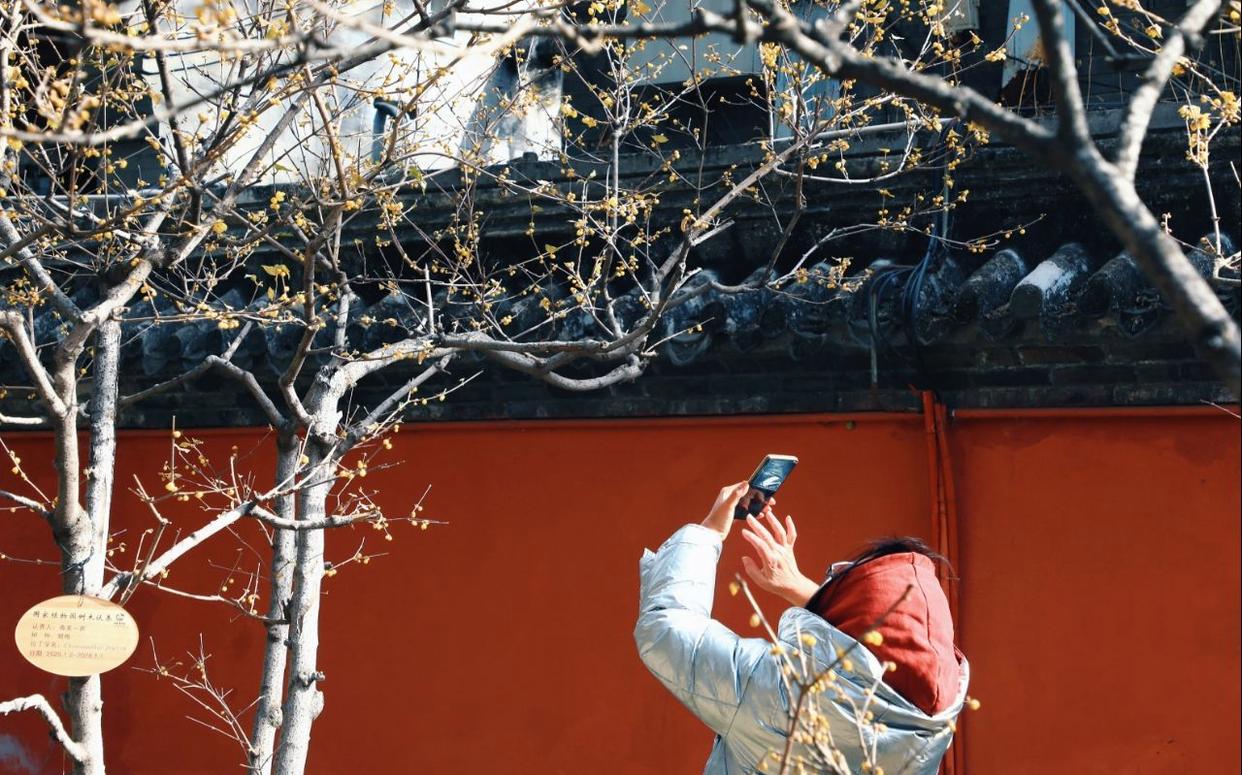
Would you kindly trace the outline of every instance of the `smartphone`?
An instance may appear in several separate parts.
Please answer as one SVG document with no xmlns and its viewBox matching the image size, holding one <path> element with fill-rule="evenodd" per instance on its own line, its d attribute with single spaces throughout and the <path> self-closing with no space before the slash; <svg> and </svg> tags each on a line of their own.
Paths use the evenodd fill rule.
<svg viewBox="0 0 1242 775">
<path fill-rule="evenodd" d="M 749 515 L 755 515 L 761 512 L 771 498 L 784 482 L 798 462 L 797 456 L 768 454 L 763 460 L 749 479 L 750 488 L 735 508 L 734 519 L 744 519 Z"/>
</svg>

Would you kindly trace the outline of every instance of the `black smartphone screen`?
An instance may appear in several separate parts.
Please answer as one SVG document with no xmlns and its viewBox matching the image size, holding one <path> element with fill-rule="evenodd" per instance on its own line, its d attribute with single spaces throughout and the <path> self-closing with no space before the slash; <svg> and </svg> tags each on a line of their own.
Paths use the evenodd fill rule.
<svg viewBox="0 0 1242 775">
<path fill-rule="evenodd" d="M 784 482 L 798 462 L 796 457 L 785 455 L 767 455 L 749 480 L 750 488 L 735 509 L 734 518 L 741 519 L 760 513 L 770 499 Z"/>
<path fill-rule="evenodd" d="M 796 458 L 784 457 L 779 458 L 768 456 L 750 480 L 750 485 L 756 489 L 762 490 L 770 494 L 776 492 L 797 463 Z"/>
</svg>

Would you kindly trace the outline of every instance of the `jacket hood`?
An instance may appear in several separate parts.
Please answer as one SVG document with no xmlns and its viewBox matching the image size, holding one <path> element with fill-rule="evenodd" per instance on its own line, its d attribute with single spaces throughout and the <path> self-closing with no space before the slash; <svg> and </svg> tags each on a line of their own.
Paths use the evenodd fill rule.
<svg viewBox="0 0 1242 775">
<path fill-rule="evenodd" d="M 926 713 L 884 682 L 885 670 L 879 659 L 859 641 L 826 621 L 815 613 L 799 606 L 784 611 L 778 626 L 778 638 L 793 654 L 802 653 L 812 662 L 808 667 L 808 672 L 818 673 L 837 663 L 833 669 L 839 680 L 848 681 L 862 695 L 876 686 L 872 709 L 877 719 L 891 728 L 918 729 L 937 733 L 961 712 L 969 683 L 969 663 L 959 650 L 955 652 L 960 673 L 954 698 L 946 708 L 934 714 Z"/>
<path fill-rule="evenodd" d="M 838 629 L 857 639 L 883 663 L 892 662 L 898 668 L 885 676 L 889 685 L 928 714 L 937 714 L 951 703 L 957 691 L 960 673 L 954 645 L 954 629 L 950 607 L 932 560 L 918 552 L 898 552 L 869 560 L 847 571 L 820 589 L 808 607 Z M 883 637 L 874 642 L 864 637 L 873 630 Z"/>
</svg>

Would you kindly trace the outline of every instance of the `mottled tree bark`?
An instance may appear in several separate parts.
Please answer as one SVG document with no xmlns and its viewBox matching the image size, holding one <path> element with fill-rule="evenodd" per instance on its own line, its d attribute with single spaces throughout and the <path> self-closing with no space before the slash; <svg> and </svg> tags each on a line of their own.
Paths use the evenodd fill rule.
<svg viewBox="0 0 1242 775">
<path fill-rule="evenodd" d="M 103 585 L 116 452 L 116 410 L 121 326 L 116 320 L 108 319 L 101 323 L 96 334 L 92 398 L 90 408 L 90 446 L 85 508 L 79 507 L 78 491 L 80 474 L 76 422 L 76 412 L 68 414 L 57 429 L 58 464 L 63 532 L 59 537 L 62 549 L 62 590 L 67 594 L 98 595 Z M 84 760 L 75 764 L 74 772 L 80 775 L 102 775 L 105 771 L 104 744 L 102 727 L 103 709 L 101 678 L 97 675 L 71 679 L 64 700 L 71 736 L 84 752 Z M 64 395 L 73 395 L 66 404 L 76 406 L 76 389 L 66 382 L 76 370 L 76 359 L 65 368 Z"/>
<path fill-rule="evenodd" d="M 272 556 L 269 567 L 270 575 L 263 671 L 252 732 L 248 766 L 249 775 L 267 775 L 271 772 L 276 736 L 282 724 L 282 704 L 288 649 L 289 622 L 288 615 L 293 584 L 296 538 L 293 531 L 276 528 L 273 533 Z M 278 441 L 276 476 L 276 484 L 291 482 L 298 472 L 300 451 L 295 436 L 283 433 Z M 296 499 L 291 491 L 277 497 L 274 504 L 277 516 L 288 519 L 295 518 Z"/>
<path fill-rule="evenodd" d="M 325 704 L 318 684 L 324 677 L 317 667 L 320 597 L 324 566 L 324 532 L 320 530 L 298 531 L 295 541 L 295 560 L 291 596 L 288 608 L 289 665 L 282 716 L 282 726 L 273 771 L 278 775 L 302 775 L 308 756 L 312 726 Z M 327 497 L 335 478 L 323 443 L 312 440 L 308 445 L 306 470 L 314 472 L 314 482 L 300 492 L 297 513 L 299 520 L 317 520 L 325 518 Z"/>
<path fill-rule="evenodd" d="M 324 530 L 304 530 L 297 532 L 292 590 L 288 611 L 289 664 L 282 715 L 282 727 L 273 770 L 276 775 L 301 775 L 305 770 L 313 724 L 324 707 L 324 697 L 318 686 L 324 677 L 317 665 L 321 585 L 325 570 L 324 557 Z M 326 367 L 317 374 L 304 405 L 311 421 L 308 430 L 303 469 L 310 477 L 298 495 L 297 516 L 300 521 L 320 521 L 326 517 L 328 497 L 336 481 L 335 466 L 340 454 L 338 433 L 342 417 L 339 405 L 347 387 L 353 386 L 347 367 Z"/>
</svg>

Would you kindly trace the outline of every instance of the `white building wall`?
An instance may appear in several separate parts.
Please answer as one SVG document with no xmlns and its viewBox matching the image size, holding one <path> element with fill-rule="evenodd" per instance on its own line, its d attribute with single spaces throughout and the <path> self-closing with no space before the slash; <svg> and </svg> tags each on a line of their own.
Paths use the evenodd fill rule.
<svg viewBox="0 0 1242 775">
<path fill-rule="evenodd" d="M 430 170 L 455 166 L 464 149 L 475 152 L 483 164 L 502 163 L 531 151 L 543 159 L 555 158 L 561 150 L 559 69 L 554 76 L 527 65 L 515 69 L 493 56 L 465 54 L 469 34 L 459 33 L 441 39 L 435 51 L 397 48 L 341 74 L 334 92 L 322 91 L 339 121 L 339 139 L 348 163 L 367 168 L 374 147 L 377 96 L 405 107 L 423 87 L 412 113 L 402 116 L 397 157 L 404 166 Z M 329 141 L 316 107 L 309 100 L 267 156 L 268 171 L 260 182 L 298 182 L 328 172 L 332 163 Z M 168 64 L 174 80 L 173 104 L 184 105 L 240 78 L 239 64 L 211 53 L 168 54 Z M 217 174 L 240 169 L 276 127 L 284 111 L 280 105 L 263 111 L 245 137 L 225 151 L 215 165 Z M 180 120 L 183 132 L 206 139 L 222 119 L 218 97 L 188 109 Z M 361 2 L 347 9 L 375 25 L 402 18 L 415 11 L 411 0 L 397 0 L 385 18 L 382 4 Z M 361 46 L 371 38 L 365 31 L 339 25 L 329 36 L 329 41 L 340 46 Z M 158 91 L 159 85 L 154 63 L 147 61 L 147 78 Z M 255 13 L 252 0 L 235 2 L 237 13 Z M 516 104 L 516 110 L 501 110 L 499 106 Z M 385 126 L 389 132 L 395 123 L 390 118 Z"/>
</svg>

